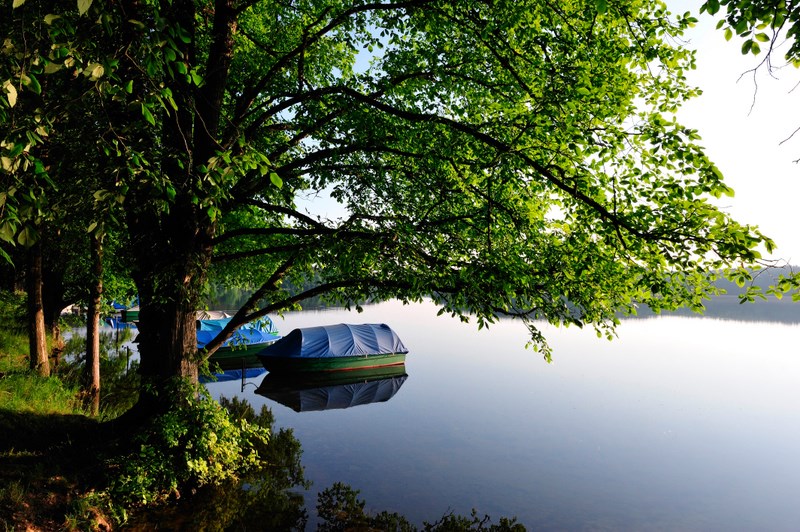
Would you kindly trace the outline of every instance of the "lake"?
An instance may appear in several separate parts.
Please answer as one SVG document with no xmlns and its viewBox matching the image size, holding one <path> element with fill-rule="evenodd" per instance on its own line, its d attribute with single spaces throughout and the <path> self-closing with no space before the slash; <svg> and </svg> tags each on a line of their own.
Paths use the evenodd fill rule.
<svg viewBox="0 0 800 532">
<path fill-rule="evenodd" d="M 372 513 L 384 510 L 401 513 L 413 523 L 434 522 L 450 511 L 468 516 L 473 508 L 494 518 L 515 517 L 530 530 L 796 530 L 800 523 L 800 320 L 775 321 L 669 316 L 624 320 L 614 341 L 600 340 L 592 329 L 543 327 L 554 351 L 552 365 L 525 346 L 527 335 L 523 324 L 507 319 L 484 331 L 447 316 L 437 317 L 434 305 L 391 302 L 366 306 L 363 313 L 334 310 L 293 312 L 274 320 L 284 335 L 296 327 L 338 323 L 388 323 L 409 348 L 405 377 L 388 400 L 341 409 L 299 412 L 254 392 L 264 376 L 249 379 L 243 393 L 239 381 L 208 384 L 213 395 L 242 396 L 258 408 L 263 404 L 272 409 L 279 427 L 292 427 L 303 448 L 302 462 L 313 485 L 305 496 L 313 530 L 316 493 L 340 481 L 358 490 Z"/>
</svg>

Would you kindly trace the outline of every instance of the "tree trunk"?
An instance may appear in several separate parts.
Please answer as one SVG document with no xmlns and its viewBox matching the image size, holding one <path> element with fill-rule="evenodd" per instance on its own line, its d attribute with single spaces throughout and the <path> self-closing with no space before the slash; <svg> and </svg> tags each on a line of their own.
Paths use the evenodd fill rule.
<svg viewBox="0 0 800 532">
<path fill-rule="evenodd" d="M 171 398 L 148 396 L 151 390 L 157 394 L 170 392 L 169 384 L 178 377 L 197 384 L 198 370 L 196 327 L 196 313 L 201 304 L 201 291 L 205 281 L 211 254 L 210 238 L 200 222 L 203 214 L 200 208 L 192 204 L 189 198 L 179 197 L 167 213 L 145 213 L 127 218 L 135 260 L 135 267 L 132 273 L 139 292 L 140 306 L 137 343 L 140 356 L 140 372 L 143 380 L 140 395 L 140 407 L 146 410 L 158 410 L 169 404 Z"/>
<path fill-rule="evenodd" d="M 52 336 L 51 357 L 54 367 L 60 363 L 60 356 L 64 349 L 65 345 L 61 332 L 60 325 L 61 312 L 67 306 L 64 300 L 65 292 L 64 280 L 65 272 L 65 263 L 62 256 L 55 258 L 50 253 L 43 257 L 43 303 L 45 326 Z"/>
<path fill-rule="evenodd" d="M 149 391 L 169 392 L 169 383 L 179 377 L 197 384 L 198 368 L 196 329 L 196 312 L 200 308 L 202 291 L 210 262 L 215 225 L 195 196 L 202 188 L 195 173 L 196 164 L 205 164 L 219 146 L 215 141 L 193 139 L 193 131 L 203 130 L 207 136 L 218 127 L 221 99 L 224 91 L 198 97 L 197 87 L 179 75 L 168 82 L 178 108 L 162 126 L 158 143 L 169 156 L 163 162 L 162 170 L 172 184 L 175 193 L 166 209 L 153 203 L 152 191 L 146 187 L 139 189 L 133 186 L 126 197 L 126 215 L 135 261 L 132 273 L 139 293 L 140 302 L 138 346 L 140 357 L 140 371 L 143 378 L 139 405 L 144 411 L 162 408 L 169 404 L 170 397 L 149 395 Z M 191 0 L 177 0 L 163 10 L 162 14 L 187 32 L 185 39 L 175 41 L 183 57 L 192 65 L 197 61 L 195 31 L 197 4 Z M 232 21 L 236 11 L 230 11 L 230 2 L 218 1 L 214 3 L 215 31 L 233 31 Z M 216 51 L 207 60 L 207 69 L 216 86 L 223 83 L 230 64 L 218 62 L 222 52 Z M 215 35 L 215 41 L 223 38 Z M 212 103 L 203 99 L 212 98 Z"/>
<path fill-rule="evenodd" d="M 83 384 L 85 397 L 93 415 L 97 414 L 99 410 L 100 390 L 100 322 L 101 300 L 103 290 L 102 275 L 103 271 L 102 256 L 102 243 L 96 235 L 90 235 L 91 249 L 92 274 L 93 282 L 88 303 L 87 316 L 86 351 L 86 357 L 84 369 Z"/>
<path fill-rule="evenodd" d="M 29 265 L 27 275 L 27 288 L 30 368 L 43 376 L 50 376 L 50 366 L 47 352 L 44 315 L 42 295 L 42 252 L 40 243 L 36 243 L 29 251 Z"/>
</svg>

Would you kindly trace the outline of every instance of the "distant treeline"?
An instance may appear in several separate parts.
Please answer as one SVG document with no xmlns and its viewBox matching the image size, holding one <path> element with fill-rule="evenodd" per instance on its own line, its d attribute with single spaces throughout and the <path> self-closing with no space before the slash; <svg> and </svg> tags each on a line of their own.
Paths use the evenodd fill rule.
<svg viewBox="0 0 800 532">
<path fill-rule="evenodd" d="M 712 298 L 704 303 L 706 310 L 701 315 L 685 308 L 661 314 L 749 321 L 764 321 L 788 323 L 800 323 L 800 303 L 793 303 L 790 296 L 779 300 L 771 296 L 765 301 L 758 299 L 754 302 L 741 304 L 739 296 L 747 291 L 750 284 L 765 290 L 776 284 L 780 276 L 800 271 L 800 267 L 771 268 L 752 272 L 753 281 L 741 287 L 734 282 L 721 278 L 715 282 L 716 286 L 725 290 L 726 294 Z M 245 287 L 226 288 L 220 285 L 211 286 L 208 301 L 208 309 L 235 310 L 244 305 L 253 290 Z M 328 306 L 322 298 L 316 297 L 302 302 L 303 309 L 314 309 Z M 288 285 L 284 287 L 292 295 L 311 288 L 315 285 L 317 280 L 310 280 L 302 286 Z M 650 318 L 657 315 L 647 307 L 642 304 L 637 315 L 630 318 Z"/>
<path fill-rule="evenodd" d="M 725 290 L 728 295 L 737 295 L 745 293 L 750 285 L 760 287 L 763 291 L 776 284 L 781 276 L 788 276 L 794 273 L 800 272 L 800 266 L 785 266 L 781 267 L 768 268 L 761 270 L 751 270 L 751 274 L 753 278 L 752 283 L 747 283 L 741 287 L 734 282 L 723 278 L 721 278 L 715 282 L 716 286 Z"/>
<path fill-rule="evenodd" d="M 760 321 L 793 324 L 800 324 L 800 302 L 793 302 L 789 295 L 779 300 L 773 296 L 767 296 L 767 300 L 757 299 L 752 302 L 743 303 L 739 296 L 745 293 L 751 285 L 761 288 L 765 292 L 770 286 L 774 286 L 781 276 L 787 276 L 794 272 L 800 271 L 800 267 L 794 266 L 787 266 L 780 268 L 771 268 L 752 272 L 753 281 L 740 287 L 735 282 L 722 278 L 715 282 L 716 286 L 724 290 L 727 294 L 714 297 L 704 302 L 705 311 L 701 314 L 685 308 L 674 311 L 662 312 L 661 315 L 672 315 L 692 317 L 706 317 L 720 319 L 742 321 Z M 637 315 L 630 318 L 653 318 L 656 314 L 645 306 L 641 306 Z"/>
</svg>

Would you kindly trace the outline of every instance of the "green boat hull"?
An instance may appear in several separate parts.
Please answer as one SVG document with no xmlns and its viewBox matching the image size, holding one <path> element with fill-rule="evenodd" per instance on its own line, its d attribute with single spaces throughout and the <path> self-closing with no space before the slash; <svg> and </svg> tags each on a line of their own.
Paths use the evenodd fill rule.
<svg viewBox="0 0 800 532">
<path fill-rule="evenodd" d="M 257 357 L 266 369 L 271 372 L 330 372 L 358 370 L 400 365 L 405 363 L 406 353 L 391 353 L 389 354 L 380 354 L 345 357 L 323 357 L 315 358 L 281 357 L 259 355 Z"/>
<path fill-rule="evenodd" d="M 139 317 L 139 310 L 122 309 L 120 313 L 121 315 L 121 321 L 127 323 L 133 323 L 138 321 Z"/>
<path fill-rule="evenodd" d="M 221 347 L 214 352 L 209 359 L 209 365 L 212 369 L 217 365 L 223 370 L 261 367 L 262 363 L 257 356 L 258 352 L 263 349 L 265 344 L 253 344 L 251 345 L 241 346 L 234 348 L 227 346 Z"/>
<path fill-rule="evenodd" d="M 311 371 L 303 372 L 271 372 L 266 375 L 259 388 L 263 390 L 276 391 L 284 391 L 315 388 L 326 386 L 334 386 L 388 379 L 394 377 L 407 376 L 405 364 L 398 364 L 369 368 L 352 368 L 346 371 L 338 371 L 316 372 Z M 255 393 L 261 393 L 258 389 Z"/>
</svg>

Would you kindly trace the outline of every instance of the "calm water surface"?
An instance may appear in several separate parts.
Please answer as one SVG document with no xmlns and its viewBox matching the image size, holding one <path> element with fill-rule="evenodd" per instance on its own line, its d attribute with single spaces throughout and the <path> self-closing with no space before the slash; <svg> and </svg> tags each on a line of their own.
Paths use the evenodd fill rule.
<svg viewBox="0 0 800 532">
<path fill-rule="evenodd" d="M 614 342 L 599 339 L 592 330 L 545 328 L 554 351 L 554 364 L 546 364 L 538 354 L 524 347 L 527 338 L 524 325 L 508 320 L 483 331 L 448 317 L 437 317 L 434 305 L 389 303 L 365 307 L 363 313 L 334 310 L 291 313 L 275 321 L 284 334 L 297 327 L 336 323 L 385 322 L 395 329 L 410 351 L 406 364 L 407 378 L 390 400 L 343 409 L 299 413 L 254 392 L 263 377 L 251 379 L 242 394 L 240 381 L 209 384 L 212 395 L 242 396 L 258 408 L 264 403 L 274 411 L 278 426 L 292 427 L 302 444 L 307 477 L 314 483 L 306 498 L 312 524 L 317 492 L 340 480 L 358 490 L 370 510 L 399 512 L 416 524 L 435 521 L 450 511 L 468 516 L 472 508 L 495 519 L 514 516 L 530 530 L 799 530 L 800 516 L 800 325 L 679 317 L 666 317 L 624 321 Z"/>
</svg>

